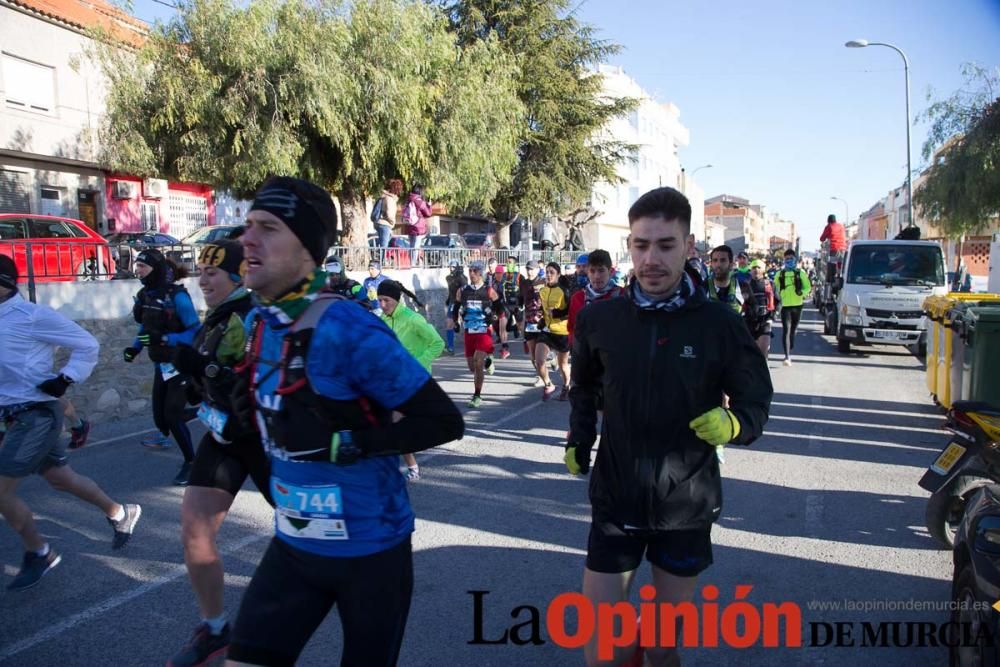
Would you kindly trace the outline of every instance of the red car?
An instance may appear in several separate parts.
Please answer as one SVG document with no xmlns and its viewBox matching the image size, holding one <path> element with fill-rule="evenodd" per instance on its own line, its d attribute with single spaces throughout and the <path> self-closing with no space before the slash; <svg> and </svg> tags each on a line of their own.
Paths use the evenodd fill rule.
<svg viewBox="0 0 1000 667">
<path fill-rule="evenodd" d="M 116 267 L 109 247 L 104 239 L 96 232 L 87 227 L 82 221 L 64 217 L 17 213 L 0 213 L 0 253 L 12 257 L 17 266 L 21 282 L 28 282 L 29 251 L 31 256 L 32 273 L 36 282 L 53 282 L 83 279 L 109 279 L 115 272 Z"/>
</svg>

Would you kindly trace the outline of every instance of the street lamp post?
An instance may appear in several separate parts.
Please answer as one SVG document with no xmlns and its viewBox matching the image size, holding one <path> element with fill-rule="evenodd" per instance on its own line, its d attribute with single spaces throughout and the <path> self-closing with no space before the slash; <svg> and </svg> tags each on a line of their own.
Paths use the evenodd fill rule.
<svg viewBox="0 0 1000 667">
<path fill-rule="evenodd" d="M 714 165 L 710 164 L 706 164 L 696 168 L 691 172 L 690 176 L 693 178 L 694 174 L 698 171 L 702 169 L 708 168 L 712 168 Z"/>
<path fill-rule="evenodd" d="M 864 40 L 852 40 L 845 43 L 847 48 L 862 48 L 870 46 L 883 46 L 894 50 L 902 57 L 904 64 L 905 94 L 906 104 L 906 141 L 907 163 L 907 185 L 909 226 L 914 226 L 913 213 L 912 180 L 911 147 L 910 142 L 910 100 L 909 67 L 908 59 L 905 53 L 899 48 L 889 43 L 871 42 Z"/>
<path fill-rule="evenodd" d="M 845 207 L 845 225 L 850 224 L 851 220 L 849 213 L 849 209 L 847 201 L 839 197 L 835 196 L 831 196 L 830 199 L 839 201 L 843 203 Z"/>
</svg>

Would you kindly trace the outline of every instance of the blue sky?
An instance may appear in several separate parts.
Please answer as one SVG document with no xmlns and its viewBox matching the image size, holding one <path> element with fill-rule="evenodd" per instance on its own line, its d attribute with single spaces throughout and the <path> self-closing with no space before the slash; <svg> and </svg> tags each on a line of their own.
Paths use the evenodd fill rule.
<svg viewBox="0 0 1000 667">
<path fill-rule="evenodd" d="M 726 192 L 764 205 L 799 224 L 803 250 L 814 248 L 828 212 L 844 219 L 844 204 L 829 198 L 835 195 L 847 201 L 853 219 L 906 179 L 904 75 L 901 57 L 888 48 L 847 49 L 842 45 L 851 38 L 893 43 L 905 51 L 910 61 L 911 115 L 915 117 L 928 106 L 927 91 L 944 98 L 962 86 L 961 64 L 972 61 L 989 66 L 1000 65 L 1000 0 L 881 0 L 822 2 L 816 0 L 712 1 L 691 0 L 581 0 L 577 17 L 595 27 L 600 37 L 620 44 L 624 50 L 609 63 L 619 65 L 657 100 L 676 104 L 690 133 L 691 143 L 679 153 L 688 170 L 710 162 L 715 167 L 697 172 L 707 197 Z M 143 20 L 170 17 L 172 10 L 151 0 L 135 0 L 134 13 Z M 919 123 L 911 128 L 913 166 L 918 169 L 927 127 Z"/>
</svg>

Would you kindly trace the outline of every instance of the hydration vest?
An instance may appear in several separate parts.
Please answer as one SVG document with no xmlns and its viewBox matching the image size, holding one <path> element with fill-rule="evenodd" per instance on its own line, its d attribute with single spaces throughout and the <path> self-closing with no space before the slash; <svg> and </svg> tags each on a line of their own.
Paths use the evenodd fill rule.
<svg viewBox="0 0 1000 667">
<path fill-rule="evenodd" d="M 786 273 L 792 271 L 794 275 L 793 279 L 795 292 L 797 296 L 802 296 L 803 290 L 803 283 L 801 273 L 802 269 L 795 268 L 797 269 L 781 269 L 779 277 L 779 289 L 782 293 L 786 288 Z"/>
<path fill-rule="evenodd" d="M 488 333 L 493 320 L 492 302 L 489 297 L 490 288 L 486 282 L 477 289 L 470 284 L 463 287 L 460 293 L 460 310 L 464 327 L 467 333 Z"/>
<path fill-rule="evenodd" d="M 224 361 L 218 358 L 219 348 L 223 338 L 230 326 L 242 326 L 242 320 L 252 307 L 251 296 L 247 295 L 232 301 L 222 303 L 210 313 L 206 320 L 195 336 L 191 346 L 208 362 L 203 376 L 192 377 L 190 381 L 196 386 L 204 401 L 228 414 L 232 413 L 230 396 L 235 382 L 235 377 Z M 238 324 L 232 321 L 233 315 L 239 320 Z"/>
<path fill-rule="evenodd" d="M 754 321 L 761 321 L 767 318 L 768 314 L 773 312 L 775 307 L 773 286 L 769 280 L 763 279 L 757 280 L 751 279 L 749 286 L 752 301 L 748 302 L 746 311 L 749 318 Z"/>
<path fill-rule="evenodd" d="M 268 453 L 282 460 L 328 460 L 329 444 L 335 432 L 346 430 L 359 431 L 391 423 L 391 412 L 363 397 L 349 401 L 339 401 L 319 395 L 313 389 L 306 373 L 309 348 L 315 328 L 328 307 L 335 301 L 348 299 L 325 290 L 288 329 L 284 336 L 278 361 L 260 358 L 264 321 L 258 316 L 254 322 L 246 344 L 246 358 L 237 371 L 249 370 L 251 396 L 254 401 L 263 444 Z M 274 373 L 280 373 L 276 390 L 266 401 L 260 401 L 256 391 L 263 379 Z M 315 444 L 317 449 L 303 449 L 303 443 Z"/>
<path fill-rule="evenodd" d="M 146 287 L 142 288 L 136 296 L 133 311 L 133 317 L 137 323 L 141 324 L 145 333 L 161 337 L 169 333 L 179 333 L 186 329 L 177 315 L 175 299 L 177 294 L 182 293 L 188 294 L 186 288 L 178 284 L 170 284 L 164 289 L 162 297 L 152 293 Z M 165 362 L 169 361 L 170 354 L 165 347 L 156 345 L 148 347 L 148 353 L 152 361 L 159 362 Z"/>
<path fill-rule="evenodd" d="M 722 302 L 728 304 L 738 313 L 742 311 L 742 305 L 739 296 L 741 294 L 739 284 L 735 275 L 731 275 L 725 299 L 720 298 L 718 292 L 719 288 L 713 280 L 708 283 L 707 288 L 709 300 Z"/>
<path fill-rule="evenodd" d="M 509 274 L 505 272 L 502 277 L 501 282 L 501 295 L 505 304 L 510 305 L 514 305 L 517 303 L 519 290 L 520 274 Z"/>
</svg>

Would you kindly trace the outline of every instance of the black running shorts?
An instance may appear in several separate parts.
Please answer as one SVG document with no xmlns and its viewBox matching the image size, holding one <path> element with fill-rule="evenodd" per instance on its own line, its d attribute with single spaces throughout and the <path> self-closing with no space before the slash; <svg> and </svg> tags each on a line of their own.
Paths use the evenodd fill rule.
<svg viewBox="0 0 1000 667">
<path fill-rule="evenodd" d="M 696 530 L 658 531 L 643 529 L 633 529 L 594 515 L 588 541 L 587 568 L 595 572 L 608 573 L 621 573 L 633 571 L 639 567 L 644 554 L 651 564 L 675 576 L 684 577 L 695 577 L 713 563 L 710 527 Z"/>
<path fill-rule="evenodd" d="M 568 335 L 559 335 L 546 331 L 541 333 L 536 342 L 547 345 L 550 349 L 557 353 L 568 353 L 570 350 Z"/>
<path fill-rule="evenodd" d="M 772 329 L 772 323 L 770 320 L 766 320 L 750 327 L 752 336 L 755 340 L 762 336 L 770 336 Z"/>
<path fill-rule="evenodd" d="M 294 548 L 277 538 L 273 538 L 244 595 L 236 621 L 227 657 L 234 661 L 267 666 L 293 666 L 312 635 L 336 604 L 343 630 L 343 648 L 341 661 L 330 655 L 324 663 L 354 666 L 393 665 L 397 663 L 408 614 L 413 588 L 412 556 L 410 539 L 388 550 L 367 556 L 338 558 L 323 557 Z"/>
<path fill-rule="evenodd" d="M 256 434 L 250 437 L 238 439 L 229 444 L 220 444 L 210 433 L 206 433 L 199 444 L 192 465 L 189 485 L 224 490 L 234 496 L 238 493 L 249 475 L 258 489 L 272 506 L 269 483 L 270 467 L 268 458 Z"/>
</svg>

